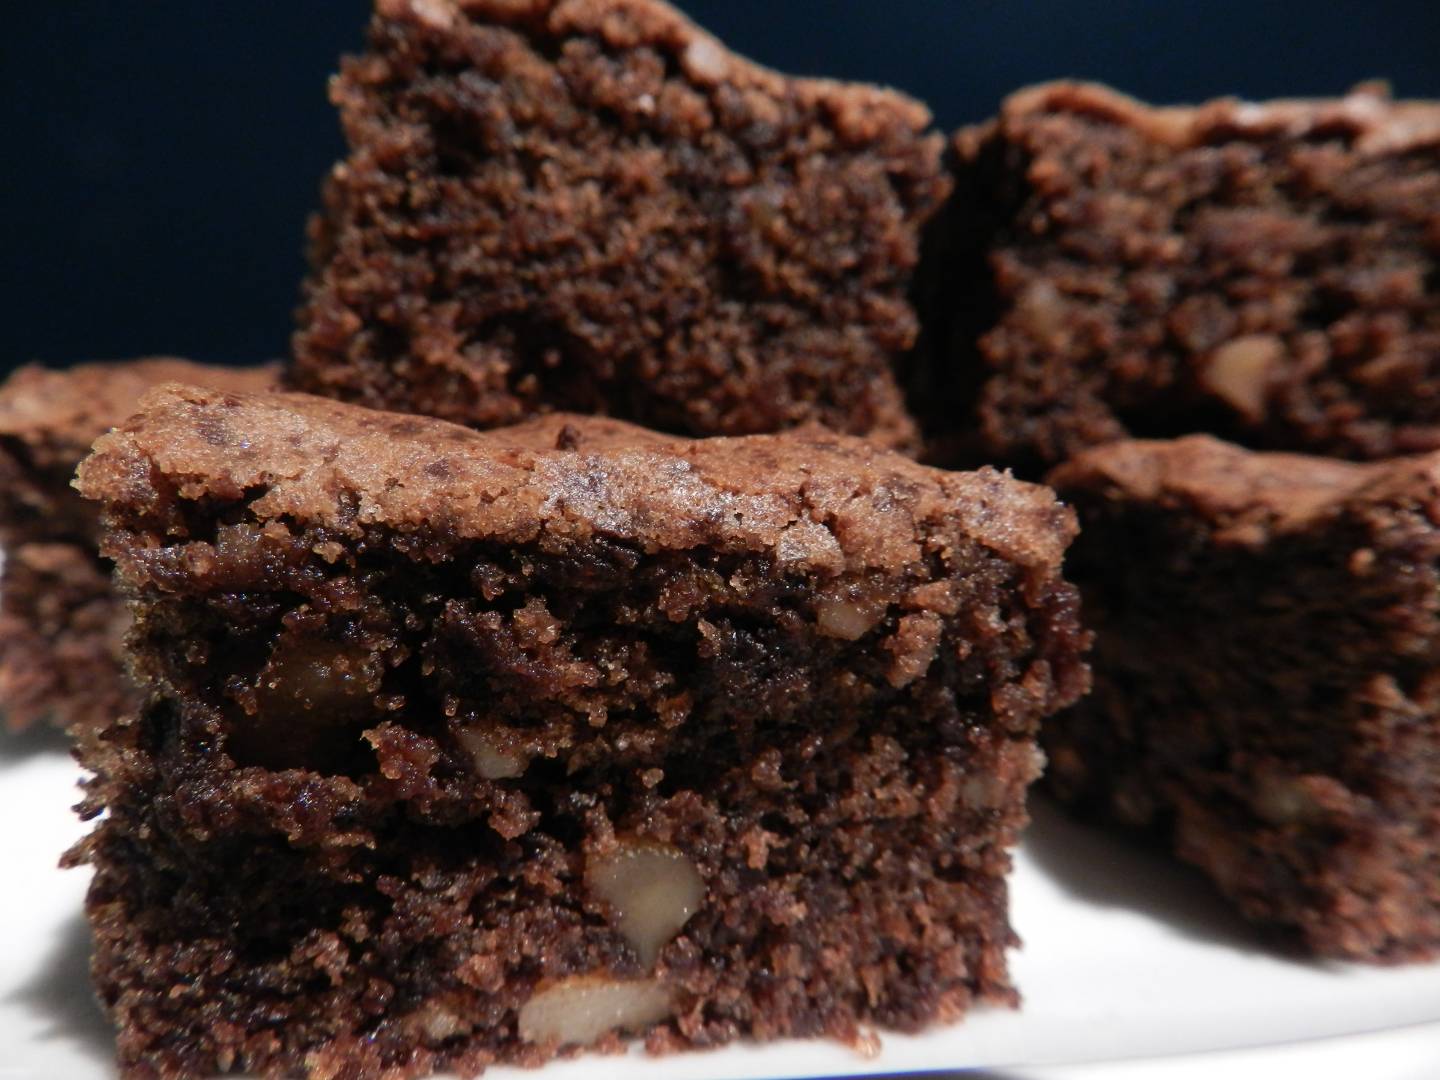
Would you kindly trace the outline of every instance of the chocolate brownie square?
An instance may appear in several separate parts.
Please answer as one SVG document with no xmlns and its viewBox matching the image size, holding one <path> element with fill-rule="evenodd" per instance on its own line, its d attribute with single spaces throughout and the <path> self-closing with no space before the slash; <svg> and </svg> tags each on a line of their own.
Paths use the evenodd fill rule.
<svg viewBox="0 0 1440 1080">
<path fill-rule="evenodd" d="M 1129 825 L 1154 829 L 1171 838 L 1178 856 L 1202 868 L 1243 913 L 1323 956 L 1382 961 L 1422 959 L 1440 951 L 1440 453 L 1369 464 L 1245 450 L 1201 435 L 1173 441 L 1126 441 L 1090 449 L 1050 475 L 1057 490 L 1079 513 L 1083 529 L 1066 566 L 1082 590 L 1087 621 L 1097 632 L 1091 697 L 1050 722 L 1043 742 L 1051 760 L 1046 782 L 1066 802 Z"/>
<path fill-rule="evenodd" d="M 620 1031 L 643 1034 L 653 1050 L 795 1035 L 860 1040 L 863 1024 L 911 1029 L 961 1016 L 973 1002 L 1010 1002 L 1006 876 L 1029 785 L 1041 768 L 1034 740 L 1042 718 L 1079 696 L 1086 678 L 1074 591 L 1059 575 L 1074 519 L 1047 491 L 990 471 L 947 474 L 818 428 L 785 435 L 687 441 L 609 421 L 558 416 L 490 432 L 298 395 L 230 395 L 170 386 L 151 393 L 141 414 L 101 441 L 80 472 L 81 491 L 104 502 L 108 552 L 133 603 L 132 662 L 152 695 L 140 717 L 117 719 L 87 758 L 97 772 L 88 810 L 107 816 L 75 856 L 95 865 L 88 909 L 95 932 L 97 989 L 118 1025 L 122 1070 L 195 1075 L 226 1069 L 366 1078 L 544 1060 L 563 1047 L 618 1045 Z"/>
<path fill-rule="evenodd" d="M 489 428 L 557 409 L 611 415 L 690 435 L 764 433 L 811 421 L 909 448 L 917 437 L 891 364 L 915 343 L 917 319 L 906 297 L 923 223 L 949 190 L 940 163 L 942 141 L 923 106 L 889 89 L 783 76 L 741 59 L 660 0 L 378 0 L 367 53 L 347 60 L 332 87 L 350 149 L 325 184 L 325 209 L 312 227 L 312 274 L 295 344 L 294 389 Z"/>
<path fill-rule="evenodd" d="M 1381 87 L 1365 86 L 1340 99 L 1249 103 L 1227 99 L 1192 108 L 1154 108 L 1093 84 L 1055 83 L 1020 92 L 1006 101 L 998 119 L 956 137 L 957 187 L 951 206 L 931 237 L 920 304 L 927 338 L 917 357 L 916 399 L 927 403 L 935 459 L 1007 462 L 1028 471 L 1059 462 L 1085 446 L 1129 436 L 1157 438 L 1204 432 L 1257 448 L 1371 459 L 1440 447 L 1440 104 L 1390 101 Z"/>
<path fill-rule="evenodd" d="M 228 369 L 163 357 L 125 362 L 81 364 L 64 371 L 25 365 L 0 385 L 0 547 L 5 555 L 0 577 L 0 712 L 9 726 L 18 730 L 46 717 L 61 726 L 95 726 L 139 701 L 120 670 L 119 645 L 128 618 L 112 596 L 108 566 L 97 556 L 97 510 L 70 488 L 75 469 L 98 436 L 128 416 L 147 388 L 172 379 L 238 389 L 263 389 L 278 377 L 276 368 Z"/>
</svg>

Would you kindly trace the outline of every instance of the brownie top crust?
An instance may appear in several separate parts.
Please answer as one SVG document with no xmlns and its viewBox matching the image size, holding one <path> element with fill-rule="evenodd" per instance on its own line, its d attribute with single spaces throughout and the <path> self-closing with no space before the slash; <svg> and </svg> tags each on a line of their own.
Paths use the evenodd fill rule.
<svg viewBox="0 0 1440 1080">
<path fill-rule="evenodd" d="M 1034 86 L 1014 93 L 1002 105 L 1001 122 L 1036 115 L 1067 112 L 1125 125 L 1157 142 L 1179 150 L 1235 138 L 1269 138 L 1344 137 L 1361 156 L 1401 153 L 1440 142 L 1440 103 L 1429 101 L 1393 101 L 1384 83 L 1362 83 L 1341 98 L 1279 99 L 1259 103 L 1224 97 L 1196 106 L 1152 106 L 1101 84 L 1061 81 Z"/>
<path fill-rule="evenodd" d="M 1063 495 L 1080 490 L 1101 495 L 1106 500 L 1168 504 L 1213 521 L 1219 530 L 1235 529 L 1235 536 L 1261 539 L 1269 534 L 1302 531 L 1341 508 L 1364 503 L 1385 503 L 1409 497 L 1425 501 L 1440 495 L 1440 453 L 1399 458 L 1381 462 L 1357 463 L 1317 456 L 1252 451 L 1202 434 L 1171 440 L 1126 440 L 1089 448 L 1050 472 L 1047 480 Z"/>
<path fill-rule="evenodd" d="M 79 472 L 78 489 L 131 517 L 164 514 L 168 489 L 156 474 L 178 482 L 181 498 L 247 499 L 251 514 L 262 520 L 288 519 L 358 535 L 371 526 L 509 543 L 552 543 L 563 550 L 596 535 L 628 540 L 651 550 L 713 545 L 771 555 L 780 569 L 839 573 L 920 565 L 952 539 L 974 539 L 1018 565 L 1047 577 L 1054 574 L 1075 531 L 1074 516 L 1045 489 L 992 470 L 952 474 L 928 468 L 855 439 L 811 427 L 782 435 L 694 440 L 658 435 L 622 422 L 556 414 L 508 429 L 480 432 L 433 419 L 381 412 L 300 394 L 234 394 L 170 384 L 147 393 L 139 414 L 99 441 Z"/>
<path fill-rule="evenodd" d="M 235 390 L 262 390 L 274 385 L 279 377 L 279 365 L 242 368 L 215 367 L 172 358 L 148 358 L 136 360 L 86 363 L 59 370 L 33 365 L 21 367 L 0 385 L 0 539 L 9 546 L 31 541 L 79 543 L 93 554 L 97 522 L 95 508 L 76 495 L 70 486 L 77 466 L 97 437 L 130 415 L 145 391 L 161 382 L 174 380 Z"/>
<path fill-rule="evenodd" d="M 465 20 L 515 27 L 533 35 L 563 38 L 570 35 L 597 36 L 616 50 L 650 46 L 674 58 L 689 81 L 700 86 L 727 85 L 738 91 L 752 90 L 788 98 L 804 109 L 825 108 L 839 133 L 860 145 L 884 136 L 897 124 L 917 134 L 926 131 L 932 119 L 929 109 L 919 101 L 888 88 L 824 78 L 802 78 L 779 73 L 735 53 L 669 4 L 656 0 L 376 0 L 377 16 L 432 32 L 451 33 L 460 30 Z"/>
<path fill-rule="evenodd" d="M 33 468 L 72 470 L 89 450 L 96 437 L 130 415 L 147 389 L 165 381 L 215 386 L 226 390 L 263 390 L 278 379 L 279 365 L 239 368 L 205 365 L 177 358 L 157 357 L 130 361 L 83 363 L 60 371 L 32 364 L 17 369 L 0 387 L 0 440 L 13 441 L 26 448 Z"/>
</svg>

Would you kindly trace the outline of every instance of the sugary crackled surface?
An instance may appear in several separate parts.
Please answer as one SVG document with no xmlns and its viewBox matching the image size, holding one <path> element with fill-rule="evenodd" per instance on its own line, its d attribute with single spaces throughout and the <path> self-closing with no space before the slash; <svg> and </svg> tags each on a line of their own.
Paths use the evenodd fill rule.
<svg viewBox="0 0 1440 1080">
<path fill-rule="evenodd" d="M 1258 103 L 1230 97 L 1195 106 L 1153 106 L 1099 84 L 1060 82 L 1037 86 L 1012 95 L 1002 107 L 1006 118 L 1061 111 L 1092 115 L 1129 126 L 1156 141 L 1180 150 L 1217 139 L 1270 137 L 1301 138 L 1341 133 L 1352 139 L 1355 150 L 1362 155 L 1390 154 L 1425 147 L 1440 140 L 1440 106 L 1430 101 L 1391 101 L 1383 84 L 1365 84 L 1340 98 L 1280 99 Z"/>
<path fill-rule="evenodd" d="M 86 496 L 125 503 L 138 510 L 158 496 L 149 470 L 187 478 L 181 492 L 235 498 L 250 487 L 266 489 L 249 507 L 260 518 L 284 515 L 352 532 L 370 523 L 442 529 L 458 537 L 525 542 L 544 535 L 573 539 L 601 533 L 659 548 L 684 548 L 704 542 L 773 553 L 781 567 L 840 570 L 901 567 L 924 558 L 920 526 L 929 524 L 951 534 L 969 533 L 1022 566 L 1051 569 L 1058 564 L 1073 527 L 1069 514 L 1041 487 L 1016 482 L 992 470 L 960 474 L 928 469 L 854 439 L 814 429 L 789 435 L 691 441 L 655 435 L 618 422 L 561 415 L 496 432 L 476 432 L 440 421 L 378 412 L 299 394 L 240 395 L 169 385 L 146 395 L 143 415 L 104 437 L 80 470 L 78 485 Z"/>
<path fill-rule="evenodd" d="M 312 229 L 312 274 L 290 375 L 294 388 L 491 428 L 554 409 L 616 415 L 660 429 L 698 435 L 772 432 L 811 420 L 894 445 L 913 446 L 915 433 L 890 367 L 916 336 L 916 318 L 904 294 L 918 257 L 920 227 L 949 190 L 927 109 L 882 88 L 782 76 L 743 60 L 659 0 L 386 0 L 378 5 L 368 52 L 346 62 L 332 88 L 351 151 L 328 178 L 324 210 Z"/>
<path fill-rule="evenodd" d="M 14 440 L 27 449 L 33 469 L 57 468 L 72 471 L 98 436 L 130 415 L 147 389 L 164 382 L 179 382 L 239 391 L 262 390 L 274 384 L 279 374 L 278 365 L 238 368 L 201 364 L 178 358 L 156 357 L 125 361 L 81 363 L 62 370 L 33 365 L 18 368 L 0 387 L 0 439 Z"/>
<path fill-rule="evenodd" d="M 1304 529 L 1349 500 L 1382 499 L 1396 490 L 1416 490 L 1435 483 L 1440 457 L 1421 456 L 1380 463 L 1357 463 L 1308 455 L 1254 452 L 1203 434 L 1172 440 L 1127 440 L 1092 448 L 1052 471 L 1048 479 L 1058 488 L 1108 492 L 1111 499 L 1173 505 L 1210 522 L 1220 530 L 1258 526 L 1274 532 Z"/>
<path fill-rule="evenodd" d="M 145 391 L 162 382 L 176 381 L 242 391 L 267 389 L 278 379 L 278 367 L 226 368 L 171 358 L 150 358 L 138 360 L 79 364 L 66 369 L 49 369 L 34 364 L 20 368 L 0 385 L 0 536 L 8 545 L 29 540 L 44 542 L 72 539 L 88 545 L 94 539 L 96 512 L 71 490 L 70 483 L 76 468 L 97 437 L 131 414 Z"/>
<path fill-rule="evenodd" d="M 1434 285 L 1440 266 L 1440 104 L 1391 101 L 1380 86 L 1363 86 L 1342 98 L 1251 103 L 1225 99 L 1194 107 L 1156 108 L 1097 85 L 1063 82 L 1028 89 L 1009 97 L 995 121 L 959 132 L 955 140 L 957 194 L 931 237 L 917 295 L 927 333 L 918 354 L 915 400 L 926 407 L 936 460 L 1000 462 L 1039 472 L 1089 445 L 1114 439 L 1210 432 L 1254 448 L 1373 459 L 1440 448 L 1440 409 L 1434 358 L 1440 354 L 1440 305 Z"/>
</svg>

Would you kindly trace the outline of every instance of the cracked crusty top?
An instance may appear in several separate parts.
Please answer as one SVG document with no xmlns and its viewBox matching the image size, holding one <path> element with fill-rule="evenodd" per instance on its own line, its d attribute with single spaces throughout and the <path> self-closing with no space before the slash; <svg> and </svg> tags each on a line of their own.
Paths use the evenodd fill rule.
<svg viewBox="0 0 1440 1080">
<path fill-rule="evenodd" d="M 1195 106 L 1151 106 L 1101 84 L 1060 80 L 1014 92 L 1002 105 L 1002 122 L 1044 113 L 1073 113 L 1126 125 L 1156 141 L 1180 149 L 1229 138 L 1310 137 L 1322 133 L 1344 135 L 1359 154 L 1366 155 L 1401 154 L 1423 146 L 1440 147 L 1440 101 L 1392 101 L 1384 84 L 1361 84 L 1342 97 L 1251 102 L 1225 97 Z"/>
<path fill-rule="evenodd" d="M 1440 500 L 1440 452 L 1363 464 L 1304 454 L 1253 451 L 1203 434 L 1171 440 L 1123 440 L 1086 449 L 1052 471 L 1046 480 L 1066 498 L 1084 492 L 1111 502 L 1154 503 L 1188 511 L 1243 539 L 1261 541 L 1271 534 L 1300 531 L 1343 507 L 1411 500 L 1431 505 Z"/>
<path fill-rule="evenodd" d="M 170 384 L 148 393 L 138 414 L 101 440 L 80 469 L 76 487 L 117 514 L 140 517 L 172 497 L 247 502 L 260 521 L 282 519 L 358 535 L 368 526 L 513 543 L 537 542 L 563 548 L 597 534 L 661 551 L 706 545 L 771 554 L 784 569 L 837 573 L 867 569 L 901 572 L 963 540 L 974 540 L 1044 579 L 1054 576 L 1075 529 L 1074 517 L 1048 490 L 988 469 L 960 474 L 931 469 L 858 440 L 813 427 L 779 435 L 695 440 L 659 435 L 622 422 L 557 414 L 516 427 L 479 432 L 438 420 L 376 411 L 300 394 L 231 394 Z"/>
<path fill-rule="evenodd" d="M 17 369 L 0 387 L 0 438 L 12 439 L 24 445 L 34 468 L 72 471 L 97 437 L 130 415 L 147 389 L 165 381 L 213 385 L 227 390 L 256 391 L 276 384 L 279 365 L 239 368 L 205 365 L 177 358 L 157 357 L 126 361 L 82 363 L 59 371 L 31 364 Z"/>
</svg>

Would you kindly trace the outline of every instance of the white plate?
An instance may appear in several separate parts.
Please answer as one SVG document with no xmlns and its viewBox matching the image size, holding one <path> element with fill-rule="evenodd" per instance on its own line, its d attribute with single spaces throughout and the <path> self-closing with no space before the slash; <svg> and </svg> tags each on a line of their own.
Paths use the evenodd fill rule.
<svg viewBox="0 0 1440 1080">
<path fill-rule="evenodd" d="M 625 1058 L 585 1057 L 548 1066 L 542 1073 L 494 1068 L 487 1080 L 707 1080 L 711 1078 L 833 1076 L 982 1067 L 1011 1077 L 1098 1080 L 1112 1069 L 1049 1067 L 1282 1044 L 1342 1036 L 1388 1031 L 1366 1051 L 1367 1077 L 1440 1077 L 1440 965 L 1384 969 L 1308 962 L 1268 952 L 1195 874 L 1066 821 L 1044 805 L 1018 859 L 1013 882 L 1013 919 L 1027 946 L 1013 957 L 1013 974 L 1026 999 L 1022 1011 L 978 1011 L 961 1024 L 913 1038 L 882 1033 L 882 1052 L 871 1060 L 829 1043 L 795 1042 L 652 1059 L 635 1050 Z M 88 938 L 80 910 L 86 874 L 56 869 L 57 855 L 83 831 L 68 809 L 76 800 L 76 769 L 53 731 L 0 738 L 0 1048 L 0 1076 L 92 1080 L 112 1076 L 110 1032 L 90 997 L 86 975 Z M 1175 1076 L 1237 1076 L 1236 1061 L 1266 1062 L 1271 1075 L 1301 1075 L 1287 1064 L 1276 1071 L 1272 1052 L 1172 1063 Z M 1163 1075 L 1154 1062 L 1112 1070 L 1128 1080 Z M 1335 1051 L 1317 1043 L 1309 1052 L 1334 1063 Z M 1397 1063 L 1394 1069 L 1378 1067 L 1377 1045 Z M 1413 1058 L 1427 1068 L 1402 1071 Z"/>
</svg>

